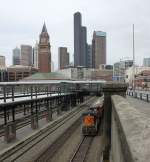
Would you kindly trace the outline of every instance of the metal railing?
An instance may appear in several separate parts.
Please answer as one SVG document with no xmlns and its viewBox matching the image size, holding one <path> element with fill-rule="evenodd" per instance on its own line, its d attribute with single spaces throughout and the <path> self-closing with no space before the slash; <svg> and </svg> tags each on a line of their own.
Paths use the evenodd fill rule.
<svg viewBox="0 0 150 162">
<path fill-rule="evenodd" d="M 138 99 L 143 100 L 147 102 L 150 102 L 150 92 L 146 92 L 142 91 L 143 92 L 139 91 L 135 91 L 129 90 L 127 91 L 127 95 L 131 96 Z"/>
</svg>

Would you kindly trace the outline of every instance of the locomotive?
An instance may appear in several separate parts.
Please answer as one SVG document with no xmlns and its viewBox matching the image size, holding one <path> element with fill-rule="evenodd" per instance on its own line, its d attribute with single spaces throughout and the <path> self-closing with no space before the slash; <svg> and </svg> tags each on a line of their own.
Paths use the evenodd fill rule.
<svg viewBox="0 0 150 162">
<path fill-rule="evenodd" d="M 85 135 L 96 135 L 98 131 L 99 125 L 103 115 L 103 101 L 99 98 L 87 111 L 82 114 L 82 134 Z"/>
</svg>

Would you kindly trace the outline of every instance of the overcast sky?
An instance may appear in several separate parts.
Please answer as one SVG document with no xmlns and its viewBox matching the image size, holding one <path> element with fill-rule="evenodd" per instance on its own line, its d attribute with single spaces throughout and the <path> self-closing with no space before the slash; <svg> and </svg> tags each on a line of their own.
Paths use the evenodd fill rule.
<svg viewBox="0 0 150 162">
<path fill-rule="evenodd" d="M 12 61 L 12 49 L 23 44 L 29 44 L 34 45 L 35 41 L 39 39 L 39 35 L 42 29 L 43 23 L 45 20 L 50 37 L 51 51 L 52 55 L 52 59 L 55 65 L 55 69 L 57 68 L 58 56 L 58 46 L 66 46 L 71 56 L 71 60 L 73 60 L 73 15 L 75 11 L 80 11 L 82 15 L 82 25 L 87 26 L 88 43 L 91 43 L 93 32 L 95 30 L 101 30 L 107 32 L 107 63 L 112 64 L 117 61 L 121 59 L 132 58 L 132 24 L 135 23 L 135 47 L 136 63 L 141 64 L 143 57 L 150 57 L 150 0 L 0 0 L 0 55 L 5 55 L 6 57 L 7 65 L 11 65 Z"/>
</svg>

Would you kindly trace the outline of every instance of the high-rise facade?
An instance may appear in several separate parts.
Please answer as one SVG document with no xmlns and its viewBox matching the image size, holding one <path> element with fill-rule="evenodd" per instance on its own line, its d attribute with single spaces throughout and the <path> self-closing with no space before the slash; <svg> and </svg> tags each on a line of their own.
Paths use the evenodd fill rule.
<svg viewBox="0 0 150 162">
<path fill-rule="evenodd" d="M 113 68 L 113 80 L 125 81 L 125 76 L 126 78 L 125 74 L 126 70 L 131 67 L 133 66 L 133 60 L 123 60 L 125 61 L 121 61 L 114 63 Z"/>
<path fill-rule="evenodd" d="M 86 59 L 87 53 L 87 34 L 86 27 L 83 27 L 82 25 L 82 21 L 81 14 L 80 12 L 76 12 L 74 15 L 74 64 L 75 68 L 77 66 L 85 66 L 85 67 L 87 66 L 86 61 L 87 63 Z"/>
<path fill-rule="evenodd" d="M 143 61 L 143 66 L 145 66 L 150 67 L 150 58 L 144 58 Z"/>
<path fill-rule="evenodd" d="M 87 45 L 87 66 L 88 68 L 92 68 L 92 45 Z"/>
<path fill-rule="evenodd" d="M 92 46 L 92 64 L 93 68 L 94 68 L 98 69 L 101 64 L 106 64 L 106 32 L 98 31 L 94 31 L 93 35 Z"/>
<path fill-rule="evenodd" d="M 28 45 L 21 45 L 21 65 L 28 66 L 32 66 L 32 46 Z"/>
<path fill-rule="evenodd" d="M 86 27 L 81 27 L 81 66 L 87 67 L 87 31 Z"/>
<path fill-rule="evenodd" d="M 20 65 L 21 61 L 21 57 L 20 50 L 17 46 L 14 50 L 13 48 L 13 54 L 12 61 L 13 65 Z"/>
<path fill-rule="evenodd" d="M 51 55 L 50 48 L 49 35 L 47 31 L 47 29 L 45 23 L 44 23 L 41 34 L 40 35 L 38 49 L 38 66 L 39 72 L 44 72 L 42 73 L 51 72 Z"/>
<path fill-rule="evenodd" d="M 2 56 L 1 54 L 0 59 L 0 68 L 5 68 L 6 66 L 5 60 L 5 56 Z"/>
<path fill-rule="evenodd" d="M 33 59 L 32 63 L 34 67 L 38 69 L 38 43 L 37 41 L 33 49 L 33 58 L 32 61 Z"/>
<path fill-rule="evenodd" d="M 59 47 L 58 52 L 58 61 L 59 69 L 63 69 L 69 65 L 69 53 L 67 52 L 67 48 L 65 47 Z"/>
</svg>

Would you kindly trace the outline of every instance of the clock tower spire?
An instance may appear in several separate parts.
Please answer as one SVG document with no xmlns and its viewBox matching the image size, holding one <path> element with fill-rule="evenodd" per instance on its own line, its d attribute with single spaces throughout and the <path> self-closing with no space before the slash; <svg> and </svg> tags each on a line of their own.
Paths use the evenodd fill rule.
<svg viewBox="0 0 150 162">
<path fill-rule="evenodd" d="M 42 73 L 51 72 L 51 55 L 50 46 L 51 48 L 49 40 L 49 34 L 48 34 L 45 22 L 44 23 L 41 34 L 40 33 L 39 40 L 39 45 L 38 50 L 39 58 L 39 62 L 38 66 L 39 72 L 44 72 Z"/>
</svg>

